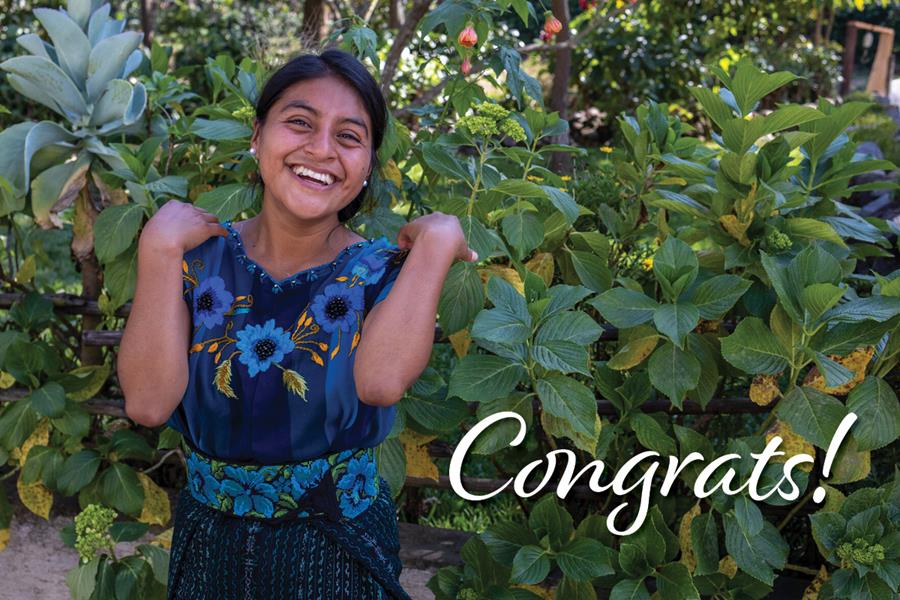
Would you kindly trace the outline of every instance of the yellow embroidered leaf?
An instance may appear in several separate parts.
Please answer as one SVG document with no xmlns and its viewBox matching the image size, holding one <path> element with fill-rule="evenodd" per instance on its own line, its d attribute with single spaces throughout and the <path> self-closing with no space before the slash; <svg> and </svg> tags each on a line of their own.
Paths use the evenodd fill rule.
<svg viewBox="0 0 900 600">
<path fill-rule="evenodd" d="M 182 269 L 183 273 L 187 273 L 189 272 L 188 263 L 184 260 L 182 260 Z"/>
<path fill-rule="evenodd" d="M 354 334 L 353 339 L 351 345 L 351 352 L 357 346 L 360 340 L 360 334 L 357 330 Z"/>
<path fill-rule="evenodd" d="M 725 575 L 730 579 L 736 575 L 738 568 L 736 563 L 733 558 L 729 554 L 720 560 L 719 567 L 719 572 Z"/>
<path fill-rule="evenodd" d="M 221 352 L 217 352 L 214 358 L 214 363 L 216 363 L 217 364 L 221 358 L 222 352 L 220 351 Z"/>
<path fill-rule="evenodd" d="M 329 358 L 333 360 L 339 351 L 340 347 L 340 343 L 338 343 L 334 348 L 331 353 Z"/>
<path fill-rule="evenodd" d="M 724 215 L 719 218 L 720 223 L 727 232 L 743 246 L 750 246 L 750 241 L 746 234 L 746 232 L 751 222 L 741 222 L 738 217 L 732 214 Z"/>
<path fill-rule="evenodd" d="M 335 278 L 336 281 L 343 282 L 348 280 L 348 277 L 344 276 L 340 276 L 340 277 Z"/>
<path fill-rule="evenodd" d="M 28 437 L 19 448 L 15 448 L 11 450 L 10 455 L 12 458 L 19 461 L 20 467 L 24 467 L 28 454 L 31 448 L 36 445 L 46 446 L 49 442 L 49 419 L 43 418 Z"/>
<path fill-rule="evenodd" d="M 36 272 L 36 264 L 34 256 L 32 255 L 26 258 L 15 275 L 15 282 L 21 284 L 28 284 L 34 276 Z"/>
<path fill-rule="evenodd" d="M 319 349 L 324 352 L 328 350 L 328 344 L 324 342 L 318 342 Z"/>
<path fill-rule="evenodd" d="M 20 473 L 17 483 L 17 488 L 19 497 L 23 505 L 36 515 L 48 520 L 50 511 L 53 501 L 53 495 L 51 491 L 39 481 L 28 484 L 24 484 Z"/>
<path fill-rule="evenodd" d="M 749 396 L 752 402 L 760 406 L 768 406 L 773 400 L 781 395 L 777 381 L 779 376 L 775 375 L 757 375 L 754 378 L 750 387 Z"/>
<path fill-rule="evenodd" d="M 449 336 L 449 339 L 456 354 L 460 358 L 466 357 L 471 342 L 471 338 L 468 329 L 463 329 Z"/>
<path fill-rule="evenodd" d="M 554 263 L 553 254 L 544 252 L 538 253 L 530 260 L 525 263 L 526 268 L 540 276 L 548 288 L 551 285 L 554 273 Z"/>
<path fill-rule="evenodd" d="M 218 342 L 214 342 L 216 343 L 211 344 L 207 350 L 208 353 L 212 353 L 216 351 L 217 350 L 219 346 Z"/>
<path fill-rule="evenodd" d="M 787 423 L 779 420 L 766 432 L 766 445 L 775 437 L 778 436 L 782 438 L 782 443 L 779 450 L 785 454 L 770 458 L 772 462 L 787 462 L 788 459 L 799 454 L 806 454 L 815 458 L 815 450 L 813 445 L 792 430 Z M 801 463 L 796 467 L 808 473 L 812 471 L 813 463 Z"/>
<path fill-rule="evenodd" d="M 620 347 L 619 351 L 608 361 L 607 366 L 612 369 L 617 370 L 625 370 L 630 369 L 642 363 L 653 351 L 656 347 L 660 338 L 656 330 L 648 326 L 640 326 L 642 330 Z"/>
<path fill-rule="evenodd" d="M 846 395 L 865 378 L 865 371 L 874 354 L 874 346 L 866 346 L 858 349 L 843 357 L 834 355 L 827 357 L 853 372 L 853 377 L 850 382 L 836 387 L 827 387 L 824 378 L 814 366 L 807 375 L 804 384 L 829 394 L 836 395 Z"/>
<path fill-rule="evenodd" d="M 7 547 L 10 537 L 10 532 L 8 528 L 2 528 L 0 531 L 0 553 Z"/>
<path fill-rule="evenodd" d="M 138 472 L 137 475 L 141 482 L 144 492 L 144 503 L 138 521 L 147 524 L 165 526 L 169 521 L 171 517 L 171 508 L 169 498 L 165 491 L 156 484 L 150 477 L 143 473 Z"/>
<path fill-rule="evenodd" d="M 173 537 L 173 528 L 169 528 L 156 536 L 150 543 L 161 547 L 170 551 Z"/>
<path fill-rule="evenodd" d="M 313 361 L 317 364 L 321 366 L 324 366 L 324 362 L 320 355 L 318 353 L 312 352 L 311 353 L 311 357 Z"/>
<path fill-rule="evenodd" d="M 802 600 L 818 600 L 820 592 L 824 584 L 830 579 L 827 569 L 823 564 L 820 569 L 815 578 L 805 590 L 801 599 Z"/>
<path fill-rule="evenodd" d="M 306 320 L 303 325 L 304 327 L 308 327 L 311 325 L 313 318 L 312 316 L 308 316 Z"/>
<path fill-rule="evenodd" d="M 15 382 L 15 378 L 10 374 L 4 371 L 0 371 L 0 389 L 7 389 L 12 386 Z"/>
<path fill-rule="evenodd" d="M 248 298 L 248 296 L 244 295 L 240 295 L 236 297 L 235 298 L 234 302 L 236 303 L 244 300 Z"/>
<path fill-rule="evenodd" d="M 202 351 L 203 347 L 203 343 L 198 343 L 191 346 L 190 351 L 192 353 Z"/>
<path fill-rule="evenodd" d="M 683 515 L 680 523 L 678 536 L 681 553 L 681 557 L 680 562 L 684 564 L 688 569 L 690 573 L 693 573 L 696 567 L 696 557 L 693 550 L 691 532 L 691 526 L 693 519 L 701 514 L 700 505 L 698 501 L 692 508 Z"/>
<path fill-rule="evenodd" d="M 436 435 L 424 436 L 406 428 L 399 436 L 404 449 L 404 453 L 406 457 L 407 471 L 407 475 L 413 477 L 421 477 L 430 479 L 435 482 L 439 482 L 439 473 L 427 450 L 427 443 L 436 438 Z"/>
<path fill-rule="evenodd" d="M 512 285 L 520 294 L 524 295 L 524 284 L 517 271 L 511 268 L 498 265 L 488 265 L 477 270 L 485 287 L 489 279 L 493 275 L 499 276 Z"/>
<path fill-rule="evenodd" d="M 217 367 L 215 372 L 214 383 L 217 390 L 228 398 L 235 399 L 237 398 L 231 386 L 231 360 L 226 360 Z"/>
<path fill-rule="evenodd" d="M 295 371 L 288 369 L 284 369 L 282 376 L 283 382 L 286 388 L 291 392 L 301 397 L 306 402 L 307 383 L 304 377 Z"/>
</svg>

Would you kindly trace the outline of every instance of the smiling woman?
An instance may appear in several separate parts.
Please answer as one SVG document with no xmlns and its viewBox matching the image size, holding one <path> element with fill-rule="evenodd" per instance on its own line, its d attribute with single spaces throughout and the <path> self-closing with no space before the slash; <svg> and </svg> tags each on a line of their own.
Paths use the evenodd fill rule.
<svg viewBox="0 0 900 600">
<path fill-rule="evenodd" d="M 436 212 L 406 224 L 398 234 L 399 247 L 385 238 L 366 239 L 344 226 L 362 204 L 386 126 L 387 111 L 377 83 L 358 61 L 344 52 L 333 50 L 296 58 L 274 73 L 259 97 L 251 150 L 258 160 L 263 190 L 262 212 L 247 220 L 221 225 L 211 213 L 171 200 L 147 223 L 140 237 L 135 298 L 120 348 L 118 371 L 130 418 L 150 427 L 165 422 L 183 435 L 189 479 L 177 505 L 169 577 L 169 598 L 309 598 L 410 599 L 398 583 L 401 567 L 395 507 L 388 483 L 378 475 L 374 449 L 392 430 L 398 400 L 426 367 L 431 348 L 439 293 L 453 260 L 474 260 L 456 218 Z M 174 291 L 180 278 L 182 299 Z M 172 328 L 159 327 L 161 316 Z"/>
</svg>

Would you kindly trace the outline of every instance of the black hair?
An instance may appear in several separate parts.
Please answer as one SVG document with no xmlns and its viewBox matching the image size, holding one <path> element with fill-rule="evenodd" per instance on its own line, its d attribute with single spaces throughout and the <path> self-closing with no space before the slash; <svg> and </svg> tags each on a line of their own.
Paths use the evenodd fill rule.
<svg viewBox="0 0 900 600">
<path fill-rule="evenodd" d="M 299 82 L 329 76 L 336 76 L 342 79 L 356 91 L 359 96 L 372 124 L 372 145 L 371 168 L 373 172 L 378 166 L 377 152 L 383 140 L 388 118 L 387 107 L 379 85 L 363 64 L 350 54 L 338 49 L 332 48 L 324 51 L 320 54 L 306 54 L 295 57 L 276 71 L 265 84 L 256 104 L 256 118 L 261 123 L 265 121 L 269 111 L 286 89 Z M 361 207 L 369 188 L 364 186 L 360 193 L 346 206 L 338 212 L 339 222 L 344 223 L 353 217 Z"/>
</svg>

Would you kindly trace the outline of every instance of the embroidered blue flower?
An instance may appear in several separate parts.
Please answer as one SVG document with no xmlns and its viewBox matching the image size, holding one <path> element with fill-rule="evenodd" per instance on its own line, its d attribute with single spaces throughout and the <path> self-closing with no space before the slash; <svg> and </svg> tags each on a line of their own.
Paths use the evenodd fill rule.
<svg viewBox="0 0 900 600">
<path fill-rule="evenodd" d="M 365 280 L 366 285 L 370 285 L 378 282 L 385 272 L 386 260 L 374 254 L 369 254 L 361 258 L 353 267 L 352 273 Z"/>
<path fill-rule="evenodd" d="M 274 319 L 270 319 L 263 325 L 248 325 L 237 333 L 237 347 L 241 352 L 238 358 L 244 364 L 248 366 L 251 377 L 267 370 L 273 362 L 276 363 L 281 361 L 285 355 L 291 352 L 295 346 L 289 333 L 276 326 Z"/>
<path fill-rule="evenodd" d="M 210 464 L 202 460 L 194 453 L 189 453 L 187 460 L 187 468 L 190 480 L 190 484 L 195 497 L 206 500 L 214 506 L 218 506 L 219 501 L 216 495 L 219 489 L 219 483 L 213 476 Z"/>
<path fill-rule="evenodd" d="M 375 486 L 376 466 L 374 462 L 369 460 L 369 456 L 364 454 L 358 458 L 353 458 L 348 462 L 346 473 L 342 476 L 337 484 L 337 488 L 344 491 L 340 499 L 340 508 L 346 516 L 353 518 L 363 512 L 372 502 L 373 497 L 377 495 L 378 491 Z"/>
<path fill-rule="evenodd" d="M 329 470 L 330 466 L 327 460 L 323 459 L 318 459 L 308 465 L 296 465 L 293 470 L 291 481 L 295 498 L 299 498 L 303 496 L 307 490 L 318 485 L 321 480 Z"/>
<path fill-rule="evenodd" d="M 274 502 L 279 500 L 275 489 L 271 484 L 264 482 L 265 474 L 261 471 L 254 471 L 238 467 L 226 466 L 224 472 L 227 479 L 222 481 L 222 491 L 234 499 L 234 514 L 242 516 L 251 510 L 265 517 L 271 516 L 274 510 Z"/>
<path fill-rule="evenodd" d="M 359 286 L 348 287 L 340 282 L 326 286 L 321 294 L 316 297 L 311 306 L 313 314 L 323 330 L 330 333 L 338 329 L 348 333 L 354 325 L 357 318 L 356 311 L 361 311 L 364 306 L 363 288 Z"/>
<path fill-rule="evenodd" d="M 224 314 L 232 304 L 234 297 L 225 287 L 225 282 L 220 276 L 214 276 L 201 280 L 194 292 L 194 320 L 209 328 L 222 324 L 224 320 Z"/>
</svg>

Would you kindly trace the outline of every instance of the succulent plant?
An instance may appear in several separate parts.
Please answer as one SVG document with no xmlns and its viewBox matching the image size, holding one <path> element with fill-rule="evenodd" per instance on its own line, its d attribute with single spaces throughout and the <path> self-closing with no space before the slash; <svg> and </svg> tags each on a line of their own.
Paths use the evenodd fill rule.
<svg viewBox="0 0 900 600">
<path fill-rule="evenodd" d="M 124 31 L 125 21 L 110 18 L 110 4 L 101 4 L 102 0 L 68 0 L 66 9 L 35 8 L 34 13 L 50 37 L 51 44 L 32 32 L 18 37 L 17 41 L 29 54 L 12 58 L 0 64 L 11 86 L 22 95 L 51 109 L 66 120 L 18 123 L 0 132 L 0 216 L 23 209 L 30 189 L 34 218 L 44 228 L 63 226 L 57 213 L 69 206 L 86 184 L 92 162 L 99 157 L 112 169 L 124 165 L 117 152 L 103 142 L 111 134 L 121 134 L 138 125 L 146 107 L 147 95 L 143 85 L 125 79 L 142 63 L 141 32 Z"/>
</svg>

